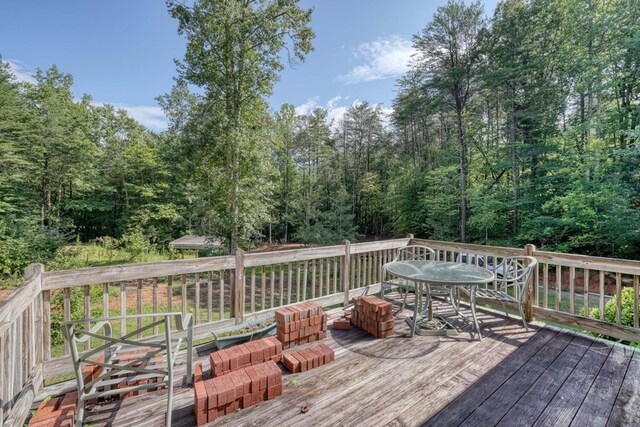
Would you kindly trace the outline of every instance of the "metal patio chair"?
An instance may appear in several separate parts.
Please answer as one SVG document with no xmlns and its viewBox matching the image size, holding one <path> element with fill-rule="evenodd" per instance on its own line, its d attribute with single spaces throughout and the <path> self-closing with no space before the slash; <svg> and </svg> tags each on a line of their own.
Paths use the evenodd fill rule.
<svg viewBox="0 0 640 427">
<path fill-rule="evenodd" d="M 193 340 L 193 320 L 191 314 L 173 313 L 148 314 L 67 321 L 61 324 L 64 338 L 69 347 L 78 389 L 78 398 L 76 427 L 82 427 L 84 419 L 84 406 L 87 401 L 94 401 L 99 398 L 153 389 L 166 386 L 168 391 L 167 398 L 166 427 L 171 425 L 173 391 L 174 365 L 182 343 L 186 344 L 187 358 L 187 384 L 192 384 Z M 111 321 L 136 319 L 153 318 L 151 323 L 118 337 L 112 337 Z M 164 334 L 155 337 L 141 338 L 136 337 L 153 328 L 164 329 Z M 79 347 L 91 339 L 101 342 L 97 347 L 82 353 Z M 172 326 L 180 333 L 181 337 L 172 337 Z M 87 325 L 95 325 L 89 329 Z M 174 318 L 175 325 L 171 325 Z"/>
<path fill-rule="evenodd" d="M 436 254 L 434 250 L 427 246 L 421 245 L 409 245 L 397 249 L 393 262 L 415 260 L 436 260 Z M 395 280 L 385 281 L 386 277 L 386 272 L 383 266 L 382 268 L 381 275 L 381 298 L 384 299 L 384 291 L 385 287 L 398 287 L 401 291 L 401 296 L 404 291 L 403 303 L 400 311 L 404 310 L 406 303 L 408 294 L 410 290 L 415 290 L 415 285 L 411 282 L 399 279 Z M 416 304 L 418 304 L 418 296 L 416 296 Z"/>
<path fill-rule="evenodd" d="M 502 303 L 506 316 L 509 317 L 505 303 L 513 303 L 517 304 L 525 329 L 528 331 L 528 327 L 523 309 L 524 305 L 524 299 L 527 289 L 527 284 L 533 272 L 537 265 L 537 261 L 534 257 L 526 256 L 514 256 L 516 257 L 504 258 L 502 265 L 502 277 L 498 276 L 498 284 L 497 289 L 485 288 L 478 287 L 476 294 L 476 298 L 482 298 L 496 300 Z M 461 288 L 467 293 L 467 289 Z"/>
</svg>

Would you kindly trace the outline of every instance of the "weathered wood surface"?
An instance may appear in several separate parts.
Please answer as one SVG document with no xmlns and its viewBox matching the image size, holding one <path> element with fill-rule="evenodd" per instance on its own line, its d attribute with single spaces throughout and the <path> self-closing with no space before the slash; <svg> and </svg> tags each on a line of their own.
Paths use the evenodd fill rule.
<svg viewBox="0 0 640 427">
<path fill-rule="evenodd" d="M 336 362 L 304 373 L 283 375 L 284 396 L 220 418 L 209 426 L 237 425 L 248 426 L 366 426 L 389 425 L 404 426 L 423 425 L 442 426 L 466 424 L 471 425 L 546 425 L 567 426 L 583 417 L 590 421 L 584 425 L 638 425 L 640 358 L 632 349 L 564 331 L 535 326 L 527 333 L 518 321 L 482 311 L 479 316 L 485 340 L 473 340 L 469 328 L 461 324 L 461 334 L 451 337 L 407 337 L 408 328 L 403 320 L 396 321 L 397 334 L 394 338 L 376 339 L 357 329 L 346 331 L 331 331 L 325 342 L 335 350 Z M 87 422 L 96 426 L 149 426 L 162 424 L 166 399 L 165 392 L 153 392 L 89 410 Z M 183 385 L 185 368 L 182 364 L 178 369 L 174 399 L 173 425 L 178 426 L 193 426 L 193 390 Z M 198 348 L 197 356 L 207 368 L 209 350 Z M 305 414 L 299 410 L 303 404 L 310 409 Z M 449 315 L 448 307 L 437 308 Z M 331 317 L 337 316 L 341 310 L 334 310 Z"/>
<path fill-rule="evenodd" d="M 120 265 L 105 267 L 97 267 L 45 272 L 43 276 L 43 289 L 50 290 L 86 285 L 125 281 L 184 274 L 231 269 L 235 268 L 235 256 L 219 256 L 215 257 L 155 262 L 140 264 Z"/>
</svg>

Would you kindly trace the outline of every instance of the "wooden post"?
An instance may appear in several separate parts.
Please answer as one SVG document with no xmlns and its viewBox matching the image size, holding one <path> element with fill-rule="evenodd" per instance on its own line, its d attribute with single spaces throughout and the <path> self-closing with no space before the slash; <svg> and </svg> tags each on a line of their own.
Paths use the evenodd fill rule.
<svg viewBox="0 0 640 427">
<path fill-rule="evenodd" d="M 412 245 L 413 244 L 412 240 L 414 239 L 414 234 L 410 233 L 407 236 L 407 237 L 409 240 L 408 245 Z"/>
<path fill-rule="evenodd" d="M 342 261 L 342 267 L 341 276 L 342 286 L 344 293 L 344 307 L 348 306 L 350 298 L 349 297 L 349 284 L 350 270 L 349 272 L 351 262 L 350 257 L 350 240 L 344 240 L 343 243 L 345 246 L 345 255 Z"/>
<path fill-rule="evenodd" d="M 245 277 L 244 256 L 244 252 L 242 249 L 238 248 L 235 255 L 235 272 L 232 290 L 233 290 L 234 301 L 234 316 L 236 325 L 244 322 L 245 303 Z"/>
<path fill-rule="evenodd" d="M 533 321 L 533 314 L 534 292 L 536 291 L 537 283 L 533 283 L 537 281 L 537 271 L 533 271 L 526 286 L 524 304 L 524 312 L 526 321 L 529 322 Z M 524 256 L 533 256 L 536 249 L 533 244 L 526 244 L 524 248 Z"/>
</svg>

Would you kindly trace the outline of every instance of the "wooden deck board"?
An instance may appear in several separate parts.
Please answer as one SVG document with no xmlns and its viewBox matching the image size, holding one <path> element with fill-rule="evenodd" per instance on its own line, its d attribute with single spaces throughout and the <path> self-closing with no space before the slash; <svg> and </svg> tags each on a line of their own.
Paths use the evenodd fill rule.
<svg viewBox="0 0 640 427">
<path fill-rule="evenodd" d="M 538 379 L 522 396 L 517 402 L 500 421 L 497 426 L 508 427 L 518 425 L 524 425 L 538 418 L 568 377 L 573 371 L 577 364 L 589 348 L 591 343 L 587 338 L 581 337 L 575 337 L 572 341 L 564 350 L 553 362 Z"/>
<path fill-rule="evenodd" d="M 571 426 L 598 425 L 606 425 L 613 408 L 626 374 L 633 353 L 633 349 L 629 347 L 616 345 L 609 354 L 608 357 L 593 383 L 588 393 L 578 411 L 572 421 Z M 635 392 L 640 393 L 640 389 Z"/>
<path fill-rule="evenodd" d="M 283 377 L 284 392 L 282 396 L 223 417 L 207 426 L 376 426 L 381 425 L 404 426 L 511 425 L 568 426 L 573 422 L 593 426 L 639 424 L 640 380 L 640 353 L 627 347 L 617 346 L 572 333 L 534 326 L 527 333 L 516 319 L 508 319 L 490 312 L 480 312 L 479 318 L 485 339 L 474 340 L 467 324 L 457 337 L 407 337 L 408 328 L 402 319 L 396 321 L 396 337 L 377 340 L 356 328 L 346 331 L 331 331 L 324 342 L 334 349 L 336 358 L 334 363 L 300 374 L 285 373 Z M 89 409 L 86 423 L 96 426 L 162 426 L 166 407 L 166 390 L 129 398 Z M 185 365 L 177 367 L 173 409 L 173 426 L 194 426 L 193 389 L 184 386 Z M 209 350 L 199 347 L 196 354 L 207 370 Z M 303 404 L 309 409 L 305 414 L 300 411 Z"/>
<path fill-rule="evenodd" d="M 608 356 L 611 350 L 611 346 L 593 341 L 585 354 L 575 367 L 569 376 L 564 382 L 552 400 L 541 413 L 533 425 L 537 427 L 565 426 L 569 425 L 583 401 L 597 375 Z"/>
<path fill-rule="evenodd" d="M 640 352 L 637 348 L 630 363 L 622 385 L 611 413 L 608 420 L 607 426 L 625 426 L 637 424 L 640 419 Z"/>
</svg>

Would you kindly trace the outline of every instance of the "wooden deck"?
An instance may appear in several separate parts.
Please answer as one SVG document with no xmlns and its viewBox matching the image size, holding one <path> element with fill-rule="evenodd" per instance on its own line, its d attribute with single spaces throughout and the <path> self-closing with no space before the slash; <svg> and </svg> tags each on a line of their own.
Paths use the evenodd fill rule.
<svg viewBox="0 0 640 427">
<path fill-rule="evenodd" d="M 408 329 L 403 320 L 396 320 L 396 337 L 375 339 L 359 330 L 331 331 L 325 342 L 335 350 L 336 359 L 334 363 L 300 374 L 284 374 L 284 395 L 221 418 L 209 426 L 417 426 L 530 426 L 625 426 L 640 425 L 640 352 L 626 346 L 616 345 L 564 331 L 535 326 L 527 333 L 520 322 L 487 312 L 480 312 L 480 323 L 485 338 L 481 341 L 473 340 L 467 327 L 456 337 L 407 337 Z M 162 426 L 166 402 L 166 392 L 155 392 L 91 409 L 86 423 L 96 426 Z M 192 389 L 179 387 L 175 391 L 173 426 L 194 426 Z M 199 349 L 198 356 L 204 362 L 210 350 Z M 447 309 L 443 306 L 439 308 L 443 314 Z"/>
</svg>

